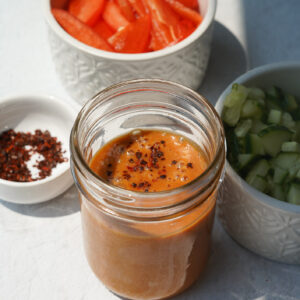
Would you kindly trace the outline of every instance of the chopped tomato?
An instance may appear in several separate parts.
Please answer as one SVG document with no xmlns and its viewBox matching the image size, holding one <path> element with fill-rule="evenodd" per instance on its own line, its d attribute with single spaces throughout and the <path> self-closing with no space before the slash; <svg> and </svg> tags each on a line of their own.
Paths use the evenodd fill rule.
<svg viewBox="0 0 300 300">
<path fill-rule="evenodd" d="M 196 11 L 185 6 L 180 2 L 176 0 L 164 0 L 168 3 L 169 3 L 172 8 L 176 13 L 182 17 L 190 20 L 196 24 L 197 25 L 198 25 L 202 22 L 202 18 L 200 14 Z"/>
<path fill-rule="evenodd" d="M 122 28 L 107 40 L 113 47 L 115 51 L 125 53 L 140 53 L 145 51 L 148 47 L 151 24 L 150 16 L 146 15 L 147 16 L 142 17 Z"/>
<path fill-rule="evenodd" d="M 127 19 L 123 16 L 119 7 L 119 6 L 116 5 L 115 2 L 110 0 L 111 1 L 108 1 L 105 7 L 102 15 L 103 19 L 107 22 L 107 24 L 116 30 L 118 30 L 128 25 L 129 23 Z"/>
<path fill-rule="evenodd" d="M 87 25 L 92 26 L 94 25 L 101 14 L 103 10 L 104 5 L 106 1 L 104 0 L 70 0 L 68 10 L 72 15 L 76 17 Z"/>
<path fill-rule="evenodd" d="M 93 30 L 102 37 L 102 38 L 106 40 L 115 33 L 115 30 L 110 27 L 103 19 L 101 19 L 94 25 Z"/>
<path fill-rule="evenodd" d="M 154 51 L 159 50 L 174 44 L 176 43 L 176 41 L 171 34 L 170 29 L 164 24 L 160 23 L 154 15 L 152 15 L 152 26 L 151 35 L 150 48 Z"/>
<path fill-rule="evenodd" d="M 159 50 L 177 43 L 190 35 L 203 20 L 199 12 L 199 7 L 198 0 L 70 0 L 66 10 L 53 8 L 53 14 L 61 26 L 72 36 L 82 42 L 90 46 L 109 51 L 114 51 L 128 53 L 135 53 Z"/>
<path fill-rule="evenodd" d="M 113 51 L 112 47 L 94 31 L 94 30 L 66 11 L 61 9 L 52 9 L 52 13 L 55 18 L 60 25 L 72 36 L 76 39 L 90 46 L 103 50 L 109 51 Z"/>
<path fill-rule="evenodd" d="M 180 18 L 167 3 L 163 0 L 147 0 L 148 6 L 149 7 L 152 19 L 152 24 L 154 33 L 151 35 L 158 36 L 170 44 L 177 41 L 180 37 L 180 33 L 178 30 L 178 26 Z"/>
<path fill-rule="evenodd" d="M 131 5 L 133 9 L 139 17 L 143 17 L 144 16 L 148 13 L 147 10 L 147 6 L 145 2 L 144 1 L 146 0 L 128 0 Z"/>
<path fill-rule="evenodd" d="M 198 10 L 198 0 L 177 0 L 180 2 L 184 5 L 193 9 Z"/>
<path fill-rule="evenodd" d="M 122 13 L 126 18 L 127 20 L 131 22 L 135 20 L 135 16 L 132 8 L 128 0 L 117 0 L 117 3 Z"/>
<path fill-rule="evenodd" d="M 197 28 L 192 21 L 186 19 L 182 19 L 181 21 L 180 19 L 179 26 L 181 34 L 180 40 L 182 40 L 189 36 L 193 31 Z"/>
</svg>

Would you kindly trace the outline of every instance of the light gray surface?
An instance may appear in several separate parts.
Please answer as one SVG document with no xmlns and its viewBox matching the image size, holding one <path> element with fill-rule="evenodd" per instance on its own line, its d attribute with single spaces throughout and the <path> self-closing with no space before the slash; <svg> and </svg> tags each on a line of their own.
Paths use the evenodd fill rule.
<svg viewBox="0 0 300 300">
<path fill-rule="evenodd" d="M 10 204 L 0 200 L 0 299 L 120 299 L 108 291 L 98 281 L 90 270 L 84 256 L 82 245 L 79 206 L 75 188 L 73 187 L 63 195 L 47 203 L 27 206 Z M 286 60 L 300 60 L 300 1 L 259 0 L 255 1 L 219 0 L 215 28 L 211 57 L 206 78 L 199 91 L 214 103 L 221 92 L 232 80 L 248 68 L 271 62 Z M 178 300 L 201 299 L 285 299 L 290 300 L 300 299 L 300 267 L 276 263 L 262 258 L 242 248 L 229 238 L 216 220 L 213 236 L 213 251 L 204 277 L 189 290 L 174 298 Z M 32 91 L 50 94 L 65 98 L 71 105 L 75 105 L 62 87 L 56 76 L 50 53 L 39 0 L 0 0 L 0 97 L 16 93 Z"/>
</svg>

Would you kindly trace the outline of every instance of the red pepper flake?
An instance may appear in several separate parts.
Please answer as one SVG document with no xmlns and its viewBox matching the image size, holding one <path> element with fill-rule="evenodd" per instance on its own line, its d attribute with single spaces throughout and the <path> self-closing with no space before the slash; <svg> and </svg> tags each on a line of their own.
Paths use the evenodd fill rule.
<svg viewBox="0 0 300 300">
<path fill-rule="evenodd" d="M 187 164 L 188 169 L 189 168 L 193 168 L 193 166 L 191 162 L 190 162 L 188 163 Z"/>
<path fill-rule="evenodd" d="M 176 165 L 177 163 L 176 159 L 175 161 L 174 159 L 172 162 L 172 165 Z"/>
<path fill-rule="evenodd" d="M 147 165 L 147 162 L 144 160 L 143 159 L 140 163 L 142 164 L 140 165 Z"/>
<path fill-rule="evenodd" d="M 129 163 L 134 163 L 134 161 L 131 157 L 129 160 Z"/>
<path fill-rule="evenodd" d="M 137 184 L 136 183 L 132 183 L 132 187 L 136 188 L 137 186 Z"/>
<path fill-rule="evenodd" d="M 135 153 L 135 154 L 138 159 L 140 159 L 142 157 L 142 153 L 138 151 Z"/>
<path fill-rule="evenodd" d="M 165 179 L 166 177 L 166 175 L 164 174 L 162 175 L 160 175 L 161 180 L 162 179 Z"/>
<path fill-rule="evenodd" d="M 124 173 L 123 176 L 124 179 L 129 180 L 131 177 L 131 175 L 127 173 Z"/>
<path fill-rule="evenodd" d="M 33 133 L 16 132 L 12 129 L 8 129 L 0 134 L 0 178 L 11 181 L 28 182 L 39 180 L 51 175 L 53 169 L 58 164 L 69 160 L 62 155 L 66 152 L 62 150 L 61 142 L 57 141 L 57 137 L 52 137 L 49 131 L 42 131 L 38 129 Z M 45 158 L 41 161 L 37 161 L 35 167 L 39 169 L 38 177 L 32 179 L 32 175 L 26 164 L 30 160 L 31 156 L 36 153 L 41 155 Z"/>
</svg>

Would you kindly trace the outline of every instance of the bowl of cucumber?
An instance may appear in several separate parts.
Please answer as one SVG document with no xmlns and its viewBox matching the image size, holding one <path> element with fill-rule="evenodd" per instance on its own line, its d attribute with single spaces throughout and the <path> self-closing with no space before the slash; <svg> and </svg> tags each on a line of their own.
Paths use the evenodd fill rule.
<svg viewBox="0 0 300 300">
<path fill-rule="evenodd" d="M 267 258 L 281 262 L 300 264 L 300 79 L 300 62 L 281 62 L 256 68 L 242 75 L 226 88 L 216 104 L 216 108 L 222 118 L 226 134 L 227 150 L 226 173 L 221 189 L 221 196 L 218 203 L 219 211 L 219 217 L 225 229 L 238 243 L 252 251 Z"/>
</svg>

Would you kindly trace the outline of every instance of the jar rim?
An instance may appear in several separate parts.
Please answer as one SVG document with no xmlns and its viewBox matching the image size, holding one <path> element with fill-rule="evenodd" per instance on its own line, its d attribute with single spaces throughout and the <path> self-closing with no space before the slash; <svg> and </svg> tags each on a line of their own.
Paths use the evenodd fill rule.
<svg viewBox="0 0 300 300">
<path fill-rule="evenodd" d="M 104 187 L 111 192 L 113 191 L 122 197 L 122 199 L 140 198 L 147 199 L 155 197 L 163 197 L 176 195 L 193 186 L 200 181 L 205 180 L 219 162 L 221 158 L 221 164 L 225 165 L 225 137 L 224 130 L 221 119 L 214 107 L 206 98 L 195 91 L 178 83 L 160 79 L 138 79 L 134 80 L 130 80 L 121 82 L 113 85 L 101 91 L 85 103 L 78 115 L 73 126 L 70 137 L 70 146 L 74 164 L 79 170 L 83 167 L 87 172 L 88 176 L 94 180 L 99 185 Z M 215 153 L 213 157 L 210 161 L 206 169 L 198 176 L 189 182 L 185 184 L 170 190 L 155 192 L 143 192 L 128 190 L 111 184 L 103 180 L 100 176 L 93 172 L 84 158 L 78 144 L 78 128 L 81 120 L 87 112 L 94 108 L 98 104 L 108 99 L 104 98 L 96 100 L 101 95 L 105 95 L 111 91 L 125 86 L 137 84 L 146 84 L 148 83 L 170 85 L 184 90 L 188 92 L 196 99 L 200 99 L 207 107 L 217 123 L 219 131 L 219 138 Z M 152 211 L 156 209 L 165 209 L 166 207 L 164 206 L 155 208 L 151 207 Z M 180 202 L 167 207 L 170 208 L 174 207 L 184 202 Z M 221 176 L 217 175 L 213 177 L 223 177 L 224 169 Z M 145 87 L 143 90 L 152 90 Z M 193 98 L 189 100 L 196 102 Z M 142 210 L 147 209 L 143 207 Z M 128 208 L 132 208 L 130 205 Z"/>
</svg>

